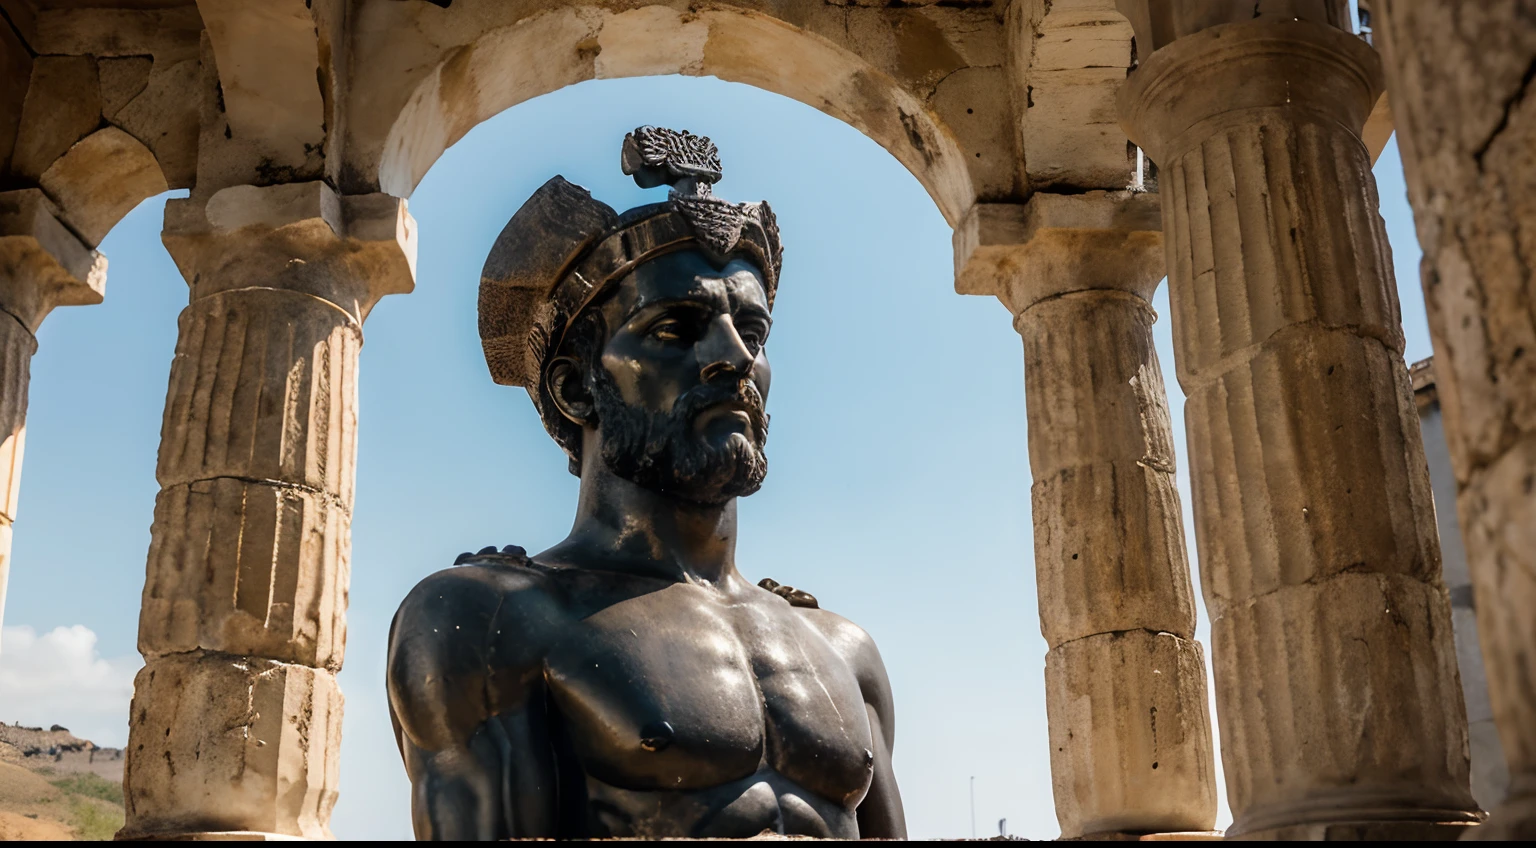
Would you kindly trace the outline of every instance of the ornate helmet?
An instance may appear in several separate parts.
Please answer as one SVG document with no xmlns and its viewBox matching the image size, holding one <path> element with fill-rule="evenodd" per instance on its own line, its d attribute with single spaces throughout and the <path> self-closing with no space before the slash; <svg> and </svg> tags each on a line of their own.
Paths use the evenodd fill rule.
<svg viewBox="0 0 1536 848">
<path fill-rule="evenodd" d="M 672 188 L 667 201 L 619 213 L 558 175 L 542 185 L 513 216 L 494 243 L 482 272 L 479 294 L 479 329 L 487 364 L 496 383 L 525 387 L 542 413 L 541 374 L 545 361 L 557 350 L 573 320 L 640 264 L 670 252 L 696 248 L 722 264 L 734 256 L 748 259 L 762 271 L 771 309 L 783 255 L 776 222 L 767 202 L 735 204 L 713 196 L 711 185 L 722 177 L 719 153 L 709 138 L 657 127 L 641 127 L 624 137 L 620 167 L 644 189 L 668 183 Z"/>
</svg>

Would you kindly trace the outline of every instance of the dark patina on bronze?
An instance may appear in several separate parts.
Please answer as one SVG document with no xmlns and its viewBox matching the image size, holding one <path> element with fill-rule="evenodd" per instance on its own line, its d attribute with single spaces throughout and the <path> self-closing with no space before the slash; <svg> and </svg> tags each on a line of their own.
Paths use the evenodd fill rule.
<svg viewBox="0 0 1536 848">
<path fill-rule="evenodd" d="M 413 787 L 413 818 L 418 838 L 750 837 L 764 832 L 840 838 L 906 836 L 902 808 L 891 765 L 894 718 L 889 684 L 877 648 L 863 629 L 822 608 L 811 594 L 766 579 L 754 586 L 734 566 L 737 498 L 757 491 L 766 473 L 768 362 L 764 353 L 780 266 L 778 230 L 767 204 L 733 204 L 712 195 L 722 169 L 713 143 L 688 133 L 644 127 L 625 137 L 621 165 L 643 187 L 671 185 L 668 201 L 619 214 L 558 176 L 547 183 L 515 214 L 491 251 L 481 280 L 480 327 L 488 364 L 496 382 L 525 387 L 581 482 L 574 526 L 566 540 L 535 556 L 514 545 L 485 547 L 422 581 L 403 602 L 391 628 L 387 691 L 397 737 Z"/>
</svg>

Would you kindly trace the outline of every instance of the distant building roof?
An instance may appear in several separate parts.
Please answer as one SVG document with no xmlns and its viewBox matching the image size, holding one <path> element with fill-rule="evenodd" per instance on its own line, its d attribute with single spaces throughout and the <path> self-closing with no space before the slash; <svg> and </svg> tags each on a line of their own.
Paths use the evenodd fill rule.
<svg viewBox="0 0 1536 848">
<path fill-rule="evenodd" d="M 1435 377 L 1433 369 L 1433 357 L 1429 357 L 1409 365 L 1409 373 L 1418 409 L 1421 413 L 1428 407 L 1432 405 L 1438 405 L 1438 397 Z"/>
</svg>

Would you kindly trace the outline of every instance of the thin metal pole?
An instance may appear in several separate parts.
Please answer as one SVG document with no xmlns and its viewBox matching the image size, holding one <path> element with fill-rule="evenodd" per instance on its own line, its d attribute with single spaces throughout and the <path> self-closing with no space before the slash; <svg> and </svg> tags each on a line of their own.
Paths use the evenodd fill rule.
<svg viewBox="0 0 1536 848">
<path fill-rule="evenodd" d="M 975 812 L 975 795 L 974 791 L 975 781 L 975 776 L 970 776 L 970 800 L 971 822 L 971 835 L 974 840 L 977 837 Z"/>
</svg>

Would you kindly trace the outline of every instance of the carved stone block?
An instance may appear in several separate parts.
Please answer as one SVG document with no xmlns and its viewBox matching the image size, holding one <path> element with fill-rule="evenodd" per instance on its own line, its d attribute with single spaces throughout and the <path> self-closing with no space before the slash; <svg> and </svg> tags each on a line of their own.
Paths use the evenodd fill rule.
<svg viewBox="0 0 1536 848">
<path fill-rule="evenodd" d="M 357 366 L 362 340 L 361 328 L 344 311 L 318 297 L 291 291 L 261 289 L 236 291 L 195 300 L 183 313 L 164 417 L 157 477 L 166 487 L 219 477 L 266 480 L 324 491 L 347 506 L 352 503 L 355 472 Z"/>
<path fill-rule="evenodd" d="M 166 488 L 157 499 L 139 634 L 139 648 L 146 657 L 200 649 L 258 656 L 335 670 L 341 665 L 345 643 L 345 613 L 349 576 L 350 535 L 348 514 L 327 494 L 230 478 L 219 478 Z"/>
<path fill-rule="evenodd" d="M 1403 575 L 1345 572 L 1273 591 L 1246 603 L 1229 605 L 1212 626 L 1218 712 L 1221 718 L 1223 757 L 1231 805 L 1238 812 L 1230 834 L 1304 824 L 1387 820 L 1428 822 L 1464 820 L 1475 805 L 1468 788 L 1469 752 L 1444 588 Z"/>
<path fill-rule="evenodd" d="M 1037 481 L 1032 488 L 1036 568 L 1042 632 L 1050 646 L 1095 634 L 1136 628 L 1174 633 L 1186 639 L 1194 638 L 1195 612 L 1183 535 L 1180 501 L 1172 475 L 1134 463 L 1118 462 L 1079 466 Z"/>
<path fill-rule="evenodd" d="M 1166 394 L 1151 334 L 1156 315 L 1144 299 L 1126 292 L 1097 290 L 1064 293 L 1037 303 L 1020 313 L 1015 323 L 1025 345 L 1025 376 L 1030 428 L 1030 467 L 1037 479 L 1080 465 L 1105 461 L 1140 462 L 1172 474 L 1175 464 Z"/>
<path fill-rule="evenodd" d="M 1463 489 L 1457 501 L 1469 548 L 1480 552 L 1479 566 L 1472 571 L 1479 637 L 1488 665 L 1488 686 L 1496 724 L 1500 729 L 1512 773 L 1536 774 L 1536 662 L 1536 553 L 1536 484 L 1536 435 L 1530 435 L 1485 469 L 1477 473 Z"/>
<path fill-rule="evenodd" d="M 1109 831 L 1132 832 L 1208 831 L 1214 827 L 1215 787 L 1203 656 L 1198 643 L 1165 633 L 1131 630 L 1072 641 L 1050 651 L 1046 658 L 1047 703 L 1053 788 L 1063 839 Z"/>
<path fill-rule="evenodd" d="M 1346 332 L 1300 328 L 1269 340 L 1254 356 L 1188 396 L 1186 411 L 1202 587 L 1213 617 L 1219 617 L 1227 604 L 1346 572 L 1396 574 L 1438 583 L 1440 561 L 1430 482 L 1403 360 L 1376 340 Z"/>
<path fill-rule="evenodd" d="M 190 836 L 212 832 L 252 832 L 316 839 L 332 838 L 327 823 L 336 799 L 342 700 L 331 672 L 265 660 L 214 653 L 197 652 L 151 659 L 137 676 L 130 725 L 132 743 L 124 776 L 127 823 L 120 838 Z"/>
</svg>

